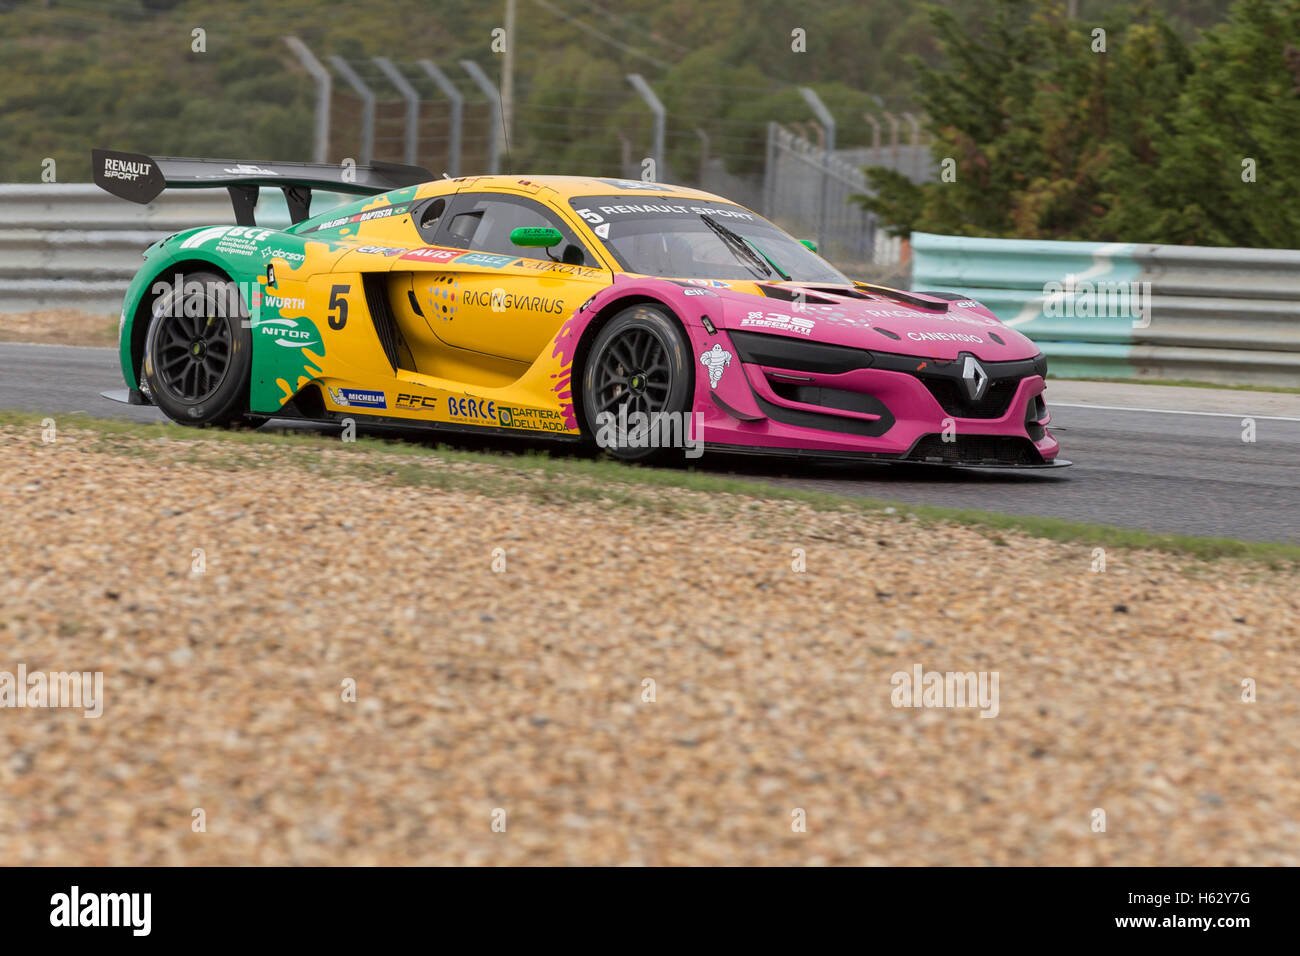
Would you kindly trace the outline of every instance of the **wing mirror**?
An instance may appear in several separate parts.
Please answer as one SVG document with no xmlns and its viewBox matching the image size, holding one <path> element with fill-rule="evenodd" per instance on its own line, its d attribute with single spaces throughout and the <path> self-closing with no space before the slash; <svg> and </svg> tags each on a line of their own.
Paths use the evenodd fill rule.
<svg viewBox="0 0 1300 956">
<path fill-rule="evenodd" d="M 519 227 L 512 230 L 510 234 L 510 240 L 514 245 L 524 247 L 536 247 L 551 248 L 564 240 L 560 231 L 552 227 Z"/>
</svg>

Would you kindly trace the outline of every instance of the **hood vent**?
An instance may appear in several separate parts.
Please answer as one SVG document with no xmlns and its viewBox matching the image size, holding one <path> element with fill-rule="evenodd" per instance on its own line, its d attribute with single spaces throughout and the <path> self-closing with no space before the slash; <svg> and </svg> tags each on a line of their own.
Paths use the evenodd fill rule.
<svg viewBox="0 0 1300 956">
<path fill-rule="evenodd" d="M 800 287 L 792 288 L 784 286 L 770 285 L 759 283 L 759 288 L 764 295 L 771 298 L 792 302 L 801 301 L 805 303 L 820 304 L 834 304 L 835 300 L 823 297 L 816 291 Z"/>
<path fill-rule="evenodd" d="M 948 301 L 933 298 L 926 294 L 910 293 L 888 287 L 861 282 L 856 282 L 856 288 L 883 298 L 894 300 L 913 307 L 933 312 L 946 312 L 950 309 Z"/>
</svg>

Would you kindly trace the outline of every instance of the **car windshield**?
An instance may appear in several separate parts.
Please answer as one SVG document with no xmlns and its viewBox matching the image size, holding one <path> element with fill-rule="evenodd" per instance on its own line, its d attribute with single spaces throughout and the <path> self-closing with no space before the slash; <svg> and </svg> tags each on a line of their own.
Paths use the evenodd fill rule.
<svg viewBox="0 0 1300 956">
<path fill-rule="evenodd" d="M 673 278 L 760 280 L 847 283 L 851 281 L 801 243 L 759 215 L 734 204 L 645 196 L 616 195 L 575 197 L 571 201 L 574 209 L 589 225 L 627 272 Z"/>
</svg>

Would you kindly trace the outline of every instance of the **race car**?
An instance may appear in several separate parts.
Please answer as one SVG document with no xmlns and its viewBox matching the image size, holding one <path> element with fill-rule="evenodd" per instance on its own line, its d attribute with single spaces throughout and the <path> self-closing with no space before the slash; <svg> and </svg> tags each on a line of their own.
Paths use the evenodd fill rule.
<svg viewBox="0 0 1300 956">
<path fill-rule="evenodd" d="M 227 188 L 237 224 L 197 226 L 152 244 L 126 294 L 118 335 L 126 401 L 157 406 L 176 423 L 227 426 L 276 418 L 368 422 L 590 442 L 630 461 L 662 456 L 674 447 L 966 466 L 1034 468 L 1062 466 L 1044 399 L 1046 360 L 1033 343 L 961 293 L 902 291 L 851 280 L 802 242 L 750 210 L 707 192 L 660 183 L 599 177 L 488 175 L 438 179 L 422 168 L 379 163 L 367 166 L 160 158 L 95 149 L 95 182 L 116 196 L 147 204 L 167 188 Z M 260 189 L 281 189 L 292 223 L 281 229 L 256 225 Z M 362 196 L 312 216 L 313 190 Z"/>
</svg>

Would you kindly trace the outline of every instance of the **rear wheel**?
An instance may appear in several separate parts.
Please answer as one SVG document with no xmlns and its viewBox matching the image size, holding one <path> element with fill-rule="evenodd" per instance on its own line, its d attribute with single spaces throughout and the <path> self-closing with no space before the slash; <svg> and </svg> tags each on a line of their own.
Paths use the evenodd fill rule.
<svg viewBox="0 0 1300 956">
<path fill-rule="evenodd" d="M 235 284 L 216 272 L 200 271 L 185 275 L 179 289 L 173 288 L 156 298 L 145 345 L 142 376 L 152 400 L 170 418 L 182 424 L 228 426 L 243 422 L 247 411 L 248 386 L 251 363 L 251 331 L 244 319 L 245 311 Z"/>
<path fill-rule="evenodd" d="M 583 408 L 588 432 L 603 449 L 623 460 L 645 461 L 664 456 L 674 440 L 687 438 L 693 385 L 689 341 L 679 324 L 662 307 L 640 304 L 622 311 L 600 330 L 587 357 L 583 373 Z"/>
</svg>

